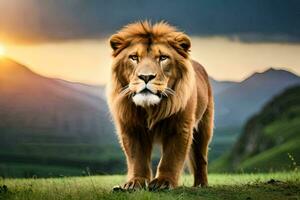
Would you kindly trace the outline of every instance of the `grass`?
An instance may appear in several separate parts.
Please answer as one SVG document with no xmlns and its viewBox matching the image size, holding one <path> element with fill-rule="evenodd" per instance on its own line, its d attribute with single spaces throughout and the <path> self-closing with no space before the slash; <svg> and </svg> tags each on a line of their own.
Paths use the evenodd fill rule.
<svg viewBox="0 0 300 200">
<path fill-rule="evenodd" d="M 281 168 L 282 169 L 295 169 L 299 168 L 299 162 L 300 149 L 299 147 L 300 137 L 299 137 L 287 142 L 267 150 L 246 160 L 240 164 L 240 168 L 246 170 L 244 171 L 250 170 L 257 169 L 265 171 L 268 170 L 272 169 L 277 170 Z M 290 160 L 292 156 L 293 160 Z"/>
<path fill-rule="evenodd" d="M 6 200 L 15 199 L 35 200 L 40 199 L 46 200 L 83 199 L 117 199 L 121 200 L 130 199 L 181 199 L 266 199 L 300 199 L 300 172 L 285 172 L 283 173 L 257 174 L 212 174 L 209 176 L 210 186 L 206 188 L 195 188 L 189 187 L 193 181 L 190 175 L 183 176 L 182 181 L 183 186 L 170 191 L 150 192 L 145 190 L 133 192 L 112 192 L 110 188 L 125 181 L 125 176 L 99 176 L 64 178 L 32 179 L 0 179 L 0 199 Z"/>
</svg>

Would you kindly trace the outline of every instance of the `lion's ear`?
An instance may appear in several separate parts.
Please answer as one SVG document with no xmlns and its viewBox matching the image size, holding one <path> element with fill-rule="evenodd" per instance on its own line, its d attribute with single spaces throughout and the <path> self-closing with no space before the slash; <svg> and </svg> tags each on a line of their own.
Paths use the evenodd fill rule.
<svg viewBox="0 0 300 200">
<path fill-rule="evenodd" d="M 175 40 L 183 50 L 187 52 L 189 51 L 191 46 L 191 42 L 188 36 L 187 35 L 183 33 L 179 33 L 175 38 Z"/>
<path fill-rule="evenodd" d="M 111 36 L 109 40 L 111 48 L 112 48 L 114 52 L 112 53 L 115 55 L 116 55 L 121 51 L 122 47 L 123 45 L 124 47 L 124 40 L 120 35 L 116 34 L 115 34 Z"/>
<path fill-rule="evenodd" d="M 176 50 L 178 53 L 185 57 L 188 57 L 188 54 L 190 50 L 191 44 L 191 42 L 188 36 L 185 34 L 181 32 L 175 32 L 173 35 L 173 36 L 169 42 Z"/>
</svg>

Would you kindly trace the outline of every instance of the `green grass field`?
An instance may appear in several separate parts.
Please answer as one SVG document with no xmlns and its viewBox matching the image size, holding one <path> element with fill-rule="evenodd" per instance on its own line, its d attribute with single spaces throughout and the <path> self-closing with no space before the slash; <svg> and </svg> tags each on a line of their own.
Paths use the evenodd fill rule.
<svg viewBox="0 0 300 200">
<path fill-rule="evenodd" d="M 64 178 L 34 179 L 0 179 L 0 199 L 6 200 L 13 199 L 43 200 L 84 199 L 156 199 L 246 199 L 248 200 L 253 199 L 300 199 L 300 172 L 285 172 L 283 173 L 255 174 L 210 174 L 209 178 L 210 186 L 206 188 L 194 188 L 190 187 L 192 182 L 191 176 L 183 176 L 181 181 L 183 186 L 173 190 L 168 191 L 152 192 L 144 190 L 132 192 L 112 192 L 112 186 L 125 182 L 125 176 L 99 176 Z"/>
</svg>

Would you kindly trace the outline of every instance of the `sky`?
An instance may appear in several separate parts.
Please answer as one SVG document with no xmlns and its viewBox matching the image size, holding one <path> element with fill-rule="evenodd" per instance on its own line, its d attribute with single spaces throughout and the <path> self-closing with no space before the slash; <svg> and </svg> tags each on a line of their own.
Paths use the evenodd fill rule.
<svg viewBox="0 0 300 200">
<path fill-rule="evenodd" d="M 109 79 L 111 56 L 111 51 L 108 44 L 109 35 L 115 32 L 120 28 L 130 22 L 146 19 L 154 21 L 164 20 L 190 35 L 192 40 L 192 48 L 191 57 L 205 66 L 210 76 L 218 80 L 229 80 L 240 81 L 256 71 L 263 71 L 270 67 L 287 69 L 300 75 L 300 62 L 298 58 L 300 54 L 300 19 L 300 1 L 294 0 L 281 1 L 277 0 L 254 0 L 250 1 L 228 0 L 192 0 L 188 1 L 168 0 L 139 1 L 135 0 L 113 0 L 109 1 L 93 0 L 86 1 L 82 0 L 54 0 L 50 1 L 30 0 L 21 1 L 17 0 L 0 0 L 0 46 L 5 46 L 5 55 L 28 66 L 31 70 L 46 76 L 61 78 L 72 81 L 96 84 L 105 84 Z"/>
</svg>

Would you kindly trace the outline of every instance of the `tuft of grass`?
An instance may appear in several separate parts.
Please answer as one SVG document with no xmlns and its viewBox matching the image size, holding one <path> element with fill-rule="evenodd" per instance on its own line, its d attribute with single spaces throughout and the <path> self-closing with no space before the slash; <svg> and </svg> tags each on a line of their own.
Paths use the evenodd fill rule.
<svg viewBox="0 0 300 200">
<path fill-rule="evenodd" d="M 210 186 L 205 188 L 197 188 L 189 187 L 192 183 L 192 177 L 187 175 L 183 176 L 181 181 L 182 186 L 173 190 L 156 192 L 151 192 L 144 190 L 132 192 L 112 192 L 111 190 L 114 185 L 119 185 L 125 181 L 125 176 L 116 175 L 112 176 L 99 176 L 81 177 L 59 178 L 37 179 L 0 179 L 0 199 L 11 200 L 17 199 L 34 200 L 40 199 L 47 200 L 60 200 L 69 199 L 73 200 L 90 199 L 116 199 L 120 200 L 133 199 L 149 200 L 162 199 L 186 200 L 191 199 L 280 199 L 300 199 L 300 176 L 299 172 L 283 172 L 281 173 L 257 174 L 213 174 L 209 175 Z"/>
</svg>

